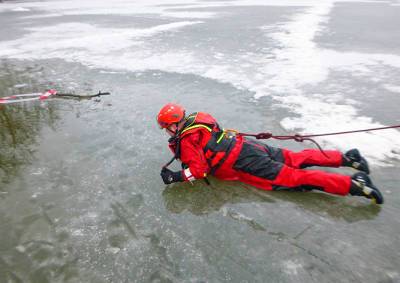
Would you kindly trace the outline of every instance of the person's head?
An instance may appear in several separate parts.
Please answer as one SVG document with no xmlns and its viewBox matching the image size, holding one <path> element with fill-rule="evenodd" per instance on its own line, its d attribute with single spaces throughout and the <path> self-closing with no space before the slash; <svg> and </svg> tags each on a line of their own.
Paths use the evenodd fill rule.
<svg viewBox="0 0 400 283">
<path fill-rule="evenodd" d="M 157 121 L 161 129 L 166 129 L 166 132 L 171 136 L 177 135 L 176 134 L 179 129 L 180 130 L 184 123 L 185 117 L 185 111 L 183 107 L 177 104 L 173 103 L 168 103 L 162 107 L 157 116 Z"/>
</svg>

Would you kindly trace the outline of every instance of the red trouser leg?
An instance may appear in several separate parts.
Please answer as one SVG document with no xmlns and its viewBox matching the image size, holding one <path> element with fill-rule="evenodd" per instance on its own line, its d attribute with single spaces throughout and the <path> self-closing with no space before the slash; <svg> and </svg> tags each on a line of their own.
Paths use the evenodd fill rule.
<svg viewBox="0 0 400 283">
<path fill-rule="evenodd" d="M 313 186 L 321 188 L 324 192 L 341 195 L 346 195 L 349 193 L 351 182 L 351 177 L 339 174 L 316 170 L 305 170 L 292 168 L 287 166 L 283 166 L 280 172 L 276 178 L 270 182 L 274 185 L 284 186 L 289 187 L 295 187 L 303 185 Z"/>
<path fill-rule="evenodd" d="M 338 151 L 334 150 L 327 150 L 323 152 L 328 156 L 326 156 L 319 150 L 312 149 L 308 149 L 298 152 L 293 152 L 286 149 L 282 149 L 284 159 L 284 163 L 290 167 L 297 168 L 303 168 L 311 166 L 321 166 L 334 167 L 338 167 L 342 165 L 342 153 Z"/>
<path fill-rule="evenodd" d="M 317 170 L 308 170 L 292 168 L 284 165 L 277 176 L 274 180 L 270 180 L 240 171 L 235 172 L 241 181 L 264 190 L 273 190 L 273 185 L 294 188 L 302 186 L 311 186 L 311 188 L 319 189 L 328 193 L 342 195 L 346 195 L 349 193 L 351 182 L 350 176 L 333 173 Z"/>
<path fill-rule="evenodd" d="M 279 149 L 264 145 L 252 142 L 245 142 L 239 155 L 232 167 L 236 172 L 236 175 L 240 181 L 247 183 L 265 190 L 272 190 L 274 185 L 283 187 L 294 188 L 302 186 L 308 188 L 317 188 L 329 193 L 343 195 L 348 195 L 352 179 L 348 176 L 316 170 L 306 170 L 298 168 L 316 165 L 337 167 L 342 164 L 342 154 L 338 151 L 326 151 L 327 157 L 318 150 L 304 150 L 301 152 L 295 153 L 285 149 Z"/>
</svg>

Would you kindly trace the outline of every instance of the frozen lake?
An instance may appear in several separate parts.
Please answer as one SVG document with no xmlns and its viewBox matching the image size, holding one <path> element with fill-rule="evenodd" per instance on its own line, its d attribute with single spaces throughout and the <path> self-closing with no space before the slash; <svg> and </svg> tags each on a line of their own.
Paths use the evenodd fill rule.
<svg viewBox="0 0 400 283">
<path fill-rule="evenodd" d="M 224 127 L 253 133 L 269 131 L 278 134 L 311 134 L 372 128 L 400 124 L 400 1 L 193 1 L 173 0 L 129 1 L 69 1 L 6 1 L 0 4 L 0 96 L 41 91 L 51 87 L 67 93 L 92 94 L 100 90 L 112 92 L 111 96 L 88 100 L 54 98 L 45 101 L 0 106 L 0 282 L 400 282 L 400 191 L 400 131 L 392 130 L 339 136 L 317 139 L 324 147 L 345 150 L 358 147 L 370 162 L 373 180 L 385 195 L 385 204 L 380 207 L 357 197 L 338 197 L 316 192 L 306 193 L 264 192 L 239 183 L 211 179 L 212 187 L 199 180 L 194 185 L 178 184 L 166 187 L 159 176 L 160 168 L 171 157 L 166 145 L 168 136 L 158 129 L 154 116 L 165 102 L 174 101 L 183 104 L 189 112 L 202 111 L 212 113 Z M 297 150 L 314 145 L 305 143 L 270 141 L 271 144 Z M 352 174 L 351 169 L 331 169 L 331 171 Z"/>
</svg>

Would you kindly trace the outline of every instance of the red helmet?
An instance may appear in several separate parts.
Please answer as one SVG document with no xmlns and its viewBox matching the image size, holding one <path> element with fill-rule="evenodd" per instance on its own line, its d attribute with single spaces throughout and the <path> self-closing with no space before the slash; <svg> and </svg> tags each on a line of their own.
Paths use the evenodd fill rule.
<svg viewBox="0 0 400 283">
<path fill-rule="evenodd" d="M 173 103 L 169 103 L 162 107 L 157 116 L 157 121 L 161 129 L 162 129 L 166 128 L 172 124 L 180 122 L 185 116 L 185 111 L 183 107 L 177 104 Z"/>
</svg>

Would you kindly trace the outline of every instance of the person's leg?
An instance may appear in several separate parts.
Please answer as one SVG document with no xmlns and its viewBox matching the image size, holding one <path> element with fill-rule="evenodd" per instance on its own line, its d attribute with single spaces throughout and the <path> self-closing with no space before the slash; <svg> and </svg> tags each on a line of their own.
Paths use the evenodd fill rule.
<svg viewBox="0 0 400 283">
<path fill-rule="evenodd" d="M 341 152 L 334 150 L 324 150 L 324 153 L 317 149 L 309 149 L 303 150 L 299 152 L 294 152 L 287 149 L 282 149 L 284 159 L 284 163 L 289 166 L 295 168 L 304 168 L 314 166 L 339 167 L 343 165 L 343 157 Z"/>
<path fill-rule="evenodd" d="M 317 170 L 308 170 L 293 168 L 283 163 L 277 161 L 271 158 L 272 154 L 261 147 L 252 143 L 244 143 L 241 151 L 232 169 L 235 170 L 240 181 L 247 183 L 265 190 L 272 190 L 276 187 L 280 187 L 297 188 L 301 187 L 307 190 L 317 189 L 332 194 L 345 195 L 350 194 L 363 196 L 375 199 L 377 203 L 383 203 L 383 198 L 378 189 L 372 183 L 368 176 L 362 172 L 355 174 L 352 178 L 349 176 Z"/>
<path fill-rule="evenodd" d="M 305 170 L 292 168 L 287 166 L 283 166 L 278 176 L 270 182 L 274 185 L 290 187 L 304 187 L 310 189 L 317 189 L 328 193 L 341 195 L 345 195 L 349 194 L 350 189 L 351 185 L 351 177 L 344 175 L 317 170 Z"/>
<path fill-rule="evenodd" d="M 258 141 L 248 140 L 246 142 L 256 148 L 265 152 L 272 160 L 280 162 L 285 164 L 290 167 L 297 168 L 304 168 L 314 166 L 339 167 L 343 165 L 343 156 L 341 152 L 336 150 L 327 150 L 323 153 L 317 149 L 309 149 L 303 150 L 299 152 L 294 152 L 290 150 L 282 148 L 274 147 L 264 143 Z"/>
<path fill-rule="evenodd" d="M 241 181 L 266 189 L 272 189 L 272 186 L 282 186 L 291 188 L 303 186 L 306 186 L 322 190 L 329 193 L 344 195 L 348 194 L 350 189 L 351 177 L 343 175 L 314 170 L 305 170 L 293 168 L 281 162 L 276 161 L 283 158 L 283 150 L 259 143 L 251 141 L 244 143 L 241 151 L 233 167 L 237 171 Z M 317 156 L 316 152 L 313 156 Z"/>
<path fill-rule="evenodd" d="M 368 174 L 370 173 L 368 163 L 364 157 L 360 153 L 357 149 L 352 149 L 343 154 L 339 151 L 333 150 L 324 150 L 324 153 L 319 150 L 315 149 L 308 149 L 298 152 L 293 152 L 287 149 L 282 149 L 282 153 L 284 158 L 284 163 L 291 167 L 298 168 L 304 168 L 312 166 L 338 167 L 342 166 L 351 167 L 360 171 L 362 171 Z"/>
<path fill-rule="evenodd" d="M 243 171 L 237 172 L 241 181 L 259 188 L 266 190 L 282 190 L 303 191 L 320 190 L 327 193 L 340 195 L 344 196 L 348 194 L 355 196 L 363 196 L 372 200 L 378 204 L 382 204 L 384 200 L 382 195 L 377 187 L 375 187 L 368 175 L 363 172 L 356 173 L 352 177 L 339 174 L 330 173 L 317 170 L 310 170 L 296 169 L 284 165 L 274 180 L 265 178 L 268 176 L 261 174 L 258 176 L 249 173 Z"/>
</svg>

